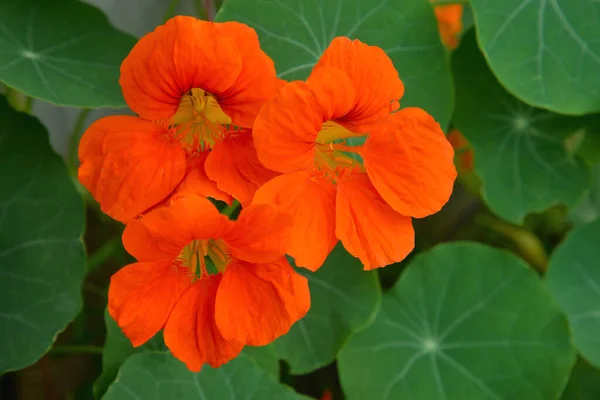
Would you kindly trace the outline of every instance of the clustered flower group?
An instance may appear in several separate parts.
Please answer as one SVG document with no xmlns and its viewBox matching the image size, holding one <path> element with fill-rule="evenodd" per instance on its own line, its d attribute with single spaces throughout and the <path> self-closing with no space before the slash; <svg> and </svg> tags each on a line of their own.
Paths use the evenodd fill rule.
<svg viewBox="0 0 600 400">
<path fill-rule="evenodd" d="M 262 346 L 284 334 L 310 309 L 310 295 L 306 278 L 294 271 L 285 255 L 293 257 L 297 266 L 315 271 L 321 266 L 338 241 L 369 270 L 401 261 L 414 249 L 414 236 L 411 217 L 421 218 L 439 211 L 449 198 L 456 175 L 452 149 L 438 123 L 421 108 L 399 108 L 404 87 L 391 61 L 382 49 L 343 37 L 334 38 L 305 81 L 286 82 L 277 78 L 272 60 L 261 49 L 255 30 L 236 22 L 214 23 L 182 16 L 173 18 L 140 40 L 122 64 L 120 82 L 127 105 L 139 116 L 109 116 L 94 122 L 83 136 L 79 150 L 79 180 L 91 192 L 105 213 L 126 225 L 123 235 L 124 248 L 138 261 L 121 269 L 111 278 L 108 311 L 134 345 L 139 347 L 163 328 L 165 342 L 173 354 L 197 372 L 205 362 L 215 367 L 235 358 L 245 345 Z M 231 205 L 235 198 L 243 208 L 235 221 L 218 211 L 216 199 Z"/>
</svg>

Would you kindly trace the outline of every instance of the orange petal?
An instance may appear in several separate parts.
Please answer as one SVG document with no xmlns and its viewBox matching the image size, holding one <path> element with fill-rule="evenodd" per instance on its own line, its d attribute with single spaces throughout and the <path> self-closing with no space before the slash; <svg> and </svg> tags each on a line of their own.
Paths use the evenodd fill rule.
<svg viewBox="0 0 600 400">
<path fill-rule="evenodd" d="M 244 24 L 236 22 L 227 22 L 214 25 L 221 34 L 231 37 L 237 45 L 242 61 L 242 69 L 234 84 L 227 90 L 218 95 L 218 101 L 225 113 L 231 117 L 235 125 L 251 128 L 261 106 L 268 100 L 274 96 L 279 84 L 276 75 L 274 64 L 270 57 L 261 50 L 257 34 L 253 29 Z"/>
<path fill-rule="evenodd" d="M 80 182 L 86 187 L 100 204 L 102 211 L 117 220 L 125 222 L 161 202 L 174 190 L 184 177 L 186 168 L 186 155 L 179 143 L 166 138 L 167 132 L 157 124 L 132 116 L 109 116 L 94 122 L 87 130 L 81 140 L 79 148 L 79 157 L 81 164 L 78 174 Z"/>
<path fill-rule="evenodd" d="M 366 174 L 358 173 L 345 178 L 339 183 L 336 201 L 336 234 L 348 252 L 362 261 L 365 271 L 385 266 L 402 260 L 414 249 L 414 232 L 411 219 L 396 212 L 384 201 L 374 188 Z"/>
<path fill-rule="evenodd" d="M 458 130 L 454 129 L 447 134 L 447 139 L 452 146 L 455 152 L 455 157 L 457 158 L 458 164 L 457 164 L 463 171 L 468 172 L 473 170 L 474 164 L 474 153 L 470 143 L 467 140 Z"/>
<path fill-rule="evenodd" d="M 450 4 L 452 5 L 435 6 L 434 9 L 435 15 L 438 22 L 438 27 L 442 41 L 448 48 L 453 49 L 457 47 L 459 41 L 458 38 L 463 29 L 462 22 L 463 4 Z"/>
<path fill-rule="evenodd" d="M 242 210 L 238 218 L 234 223 L 233 227 L 224 238 L 233 257 L 249 262 L 269 262 L 277 259 L 286 254 L 286 249 L 291 232 L 292 221 L 289 215 L 276 206 L 264 204 L 253 204 Z"/>
<path fill-rule="evenodd" d="M 322 67 L 333 67 L 338 68 L 346 72 L 353 84 L 356 95 L 354 105 L 347 115 L 335 121 L 355 132 L 368 132 L 380 121 L 388 115 L 393 109 L 397 108 L 397 102 L 402 96 L 404 92 L 404 87 L 391 60 L 381 48 L 367 45 L 357 40 L 351 40 L 345 37 L 336 37 L 331 43 L 313 69 L 314 74 Z"/>
<path fill-rule="evenodd" d="M 272 204 L 278 206 L 292 217 L 292 233 L 287 244 L 287 254 L 294 257 L 296 265 L 315 271 L 321 266 L 337 242 L 335 234 L 335 203 L 336 187 L 328 181 L 321 178 L 312 177 L 310 173 L 303 171 L 299 171 L 277 177 L 268 182 L 258 190 L 253 201 L 254 204 Z"/>
<path fill-rule="evenodd" d="M 231 228 L 231 223 L 226 216 L 220 214 L 209 200 L 195 195 L 187 195 L 172 199 L 167 205 L 159 207 L 133 221 L 126 226 L 123 235 L 123 243 L 126 250 L 140 261 L 148 261 L 166 258 L 173 259 L 178 256 L 182 249 L 193 240 L 205 240 L 211 238 L 222 238 Z"/>
<path fill-rule="evenodd" d="M 321 67 L 313 72 L 308 79 L 307 82 L 316 100 L 320 107 L 324 120 L 331 120 L 344 117 L 352 108 L 355 102 L 355 93 L 352 82 L 347 73 L 337 68 L 331 67 Z"/>
<path fill-rule="evenodd" d="M 149 120 L 161 120 L 169 118 L 175 114 L 180 104 L 183 95 L 193 88 L 200 88 L 216 96 L 229 90 L 238 78 L 242 69 L 242 57 L 234 39 L 221 33 L 214 23 L 186 16 L 176 16 L 140 39 L 122 63 L 120 83 L 126 102 L 134 112 Z"/>
<path fill-rule="evenodd" d="M 165 343 L 175 357 L 184 362 L 191 371 L 198 372 L 203 364 L 207 363 L 216 368 L 236 357 L 244 347 L 240 341 L 230 341 L 223 338 L 215 323 L 215 300 L 217 296 L 217 291 L 220 287 L 221 275 L 214 275 L 198 280 L 180 298 L 170 316 L 164 330 Z"/>
<path fill-rule="evenodd" d="M 108 311 L 135 347 L 140 346 L 153 337 L 164 326 L 171 311 L 182 294 L 190 284 L 190 278 L 171 264 L 170 260 L 156 262 L 147 262 L 135 263 L 125 266 L 112 276 L 109 288 L 108 299 Z"/>
<path fill-rule="evenodd" d="M 253 264 L 237 261 L 228 265 L 219 288 L 216 299 L 215 317 L 218 328 L 225 338 L 232 340 L 237 340 L 249 345 L 260 346 L 266 345 L 287 332 L 294 323 L 305 315 L 310 307 L 310 296 L 307 279 L 294 271 L 287 261 L 283 257 L 276 261 L 266 264 Z"/>
<path fill-rule="evenodd" d="M 367 173 L 373 184 L 382 197 L 398 212 L 404 215 L 420 218 L 436 213 L 449 200 L 457 173 L 453 162 L 454 152 L 439 125 L 429 114 L 418 108 L 406 108 L 392 115 L 387 123 L 369 136 L 363 145 L 361 153 Z"/>
<path fill-rule="evenodd" d="M 176 191 L 171 197 L 181 196 L 189 194 L 194 194 L 219 200 L 231 205 L 233 199 L 229 194 L 218 188 L 217 183 L 209 178 L 206 171 L 207 159 L 212 152 L 203 152 L 195 154 L 188 159 L 188 166 L 186 176 Z"/>
<path fill-rule="evenodd" d="M 251 131 L 243 131 L 239 133 L 233 133 L 223 140 L 215 144 L 207 159 L 205 166 L 206 173 L 210 179 L 216 181 L 219 188 L 235 197 L 245 207 L 250 203 L 257 189 L 278 174 L 264 167 L 257 158 Z"/>
<path fill-rule="evenodd" d="M 260 110 L 253 129 L 253 136 L 258 158 L 264 166 L 272 170 L 284 173 L 304 169 L 310 169 L 314 163 L 315 149 L 315 141 L 326 116 L 322 114 L 321 109 L 310 88 L 305 82 L 295 81 L 286 85 L 278 91 L 274 98 L 265 104 Z"/>
</svg>

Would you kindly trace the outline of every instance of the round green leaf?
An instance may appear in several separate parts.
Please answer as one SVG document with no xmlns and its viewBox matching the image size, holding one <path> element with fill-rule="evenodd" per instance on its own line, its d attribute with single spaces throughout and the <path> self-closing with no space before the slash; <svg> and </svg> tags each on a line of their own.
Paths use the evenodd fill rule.
<svg viewBox="0 0 600 400">
<path fill-rule="evenodd" d="M 318 271 L 314 273 L 303 269 L 297 269 L 300 273 L 308 278 L 311 295 L 311 307 L 306 316 L 294 324 L 288 333 L 275 341 L 275 347 L 280 357 L 287 361 L 293 374 L 305 374 L 331 363 L 336 357 L 341 348 L 351 334 L 363 329 L 371 323 L 381 303 L 381 291 L 376 271 L 367 272 L 363 270 L 360 261 L 348 254 L 341 244 L 338 244 Z"/>
<path fill-rule="evenodd" d="M 113 28 L 101 11 L 91 6 L 75 1 L 61 1 L 60 7 L 54 2 L 39 0 L 20 0 L 0 3 L 0 81 L 32 97 L 39 98 L 57 105 L 92 108 L 99 107 L 121 107 L 125 105 L 118 82 L 120 65 L 135 42 L 134 38 Z"/>
<path fill-rule="evenodd" d="M 453 54 L 453 68 L 455 72 L 456 96 L 455 125 L 471 143 L 475 151 L 475 169 L 483 183 L 483 195 L 491 210 L 501 217 L 519 225 L 528 213 L 542 211 L 559 202 L 572 208 L 583 196 L 589 184 L 590 176 L 588 169 L 579 156 L 567 152 L 563 140 L 569 135 L 589 123 L 587 118 L 568 117 L 533 108 L 523 103 L 506 92 L 488 69 L 483 58 L 476 45 L 473 31 L 464 37 L 459 49 Z"/>
<path fill-rule="evenodd" d="M 479 43 L 494 73 L 508 90 L 528 104 L 566 114 L 580 114 L 600 111 L 600 81 L 597 76 L 600 65 L 600 2 L 586 0 L 470 0 L 475 16 Z"/>
<path fill-rule="evenodd" d="M 82 202 L 61 160 L 50 148 L 46 129 L 34 118 L 11 109 L 4 98 L 0 97 L 0 191 L 0 334 L 0 372 L 24 368 L 38 360 L 51 346 L 55 337 L 76 315 L 81 307 L 80 288 L 85 270 L 85 260 L 81 237 L 84 225 L 84 215 Z"/>
<path fill-rule="evenodd" d="M 575 358 L 575 352 L 571 345 L 567 323 L 538 277 L 525 263 L 510 253 L 475 243 L 443 244 L 417 257 L 403 273 L 395 286 L 384 297 L 382 308 L 375 321 L 369 328 L 353 337 L 343 349 L 338 362 L 342 386 L 348 399 L 440 399 L 457 400 L 512 399 L 543 400 L 557 398 L 565 385 Z"/>
<path fill-rule="evenodd" d="M 572 371 L 567 385 L 560 399 L 561 400 L 595 400 L 600 399 L 600 370 L 594 368 L 581 359 L 579 359 Z"/>
<path fill-rule="evenodd" d="M 559 304 L 567 314 L 573 334 L 575 343 L 584 357 L 594 365 L 600 366 L 600 272 L 598 256 L 600 245 L 600 219 L 590 224 L 584 225 L 573 230 L 566 239 L 553 253 L 550 261 L 546 278 L 548 287 Z"/>
<path fill-rule="evenodd" d="M 194 373 L 188 370 L 185 365 L 168 353 L 142 353 L 130 357 L 123 365 L 116 380 L 109 388 L 103 399 L 108 400 L 132 399 L 157 400 L 165 400 L 198 399 L 202 400 L 223 399 L 234 400 L 238 399 L 251 400 L 299 400 L 304 398 L 289 388 L 280 384 L 251 360 L 243 355 L 216 369 L 205 365 L 199 373 Z"/>
<path fill-rule="evenodd" d="M 393 61 L 405 86 L 405 95 L 402 100 L 402 106 L 418 106 L 431 113 L 443 127 L 447 126 L 452 113 L 453 103 L 453 90 L 446 52 L 440 41 L 437 25 L 430 4 L 424 0 L 385 1 L 362 0 L 227 0 L 222 6 L 215 20 L 224 21 L 232 20 L 245 23 L 257 30 L 263 48 L 273 59 L 280 78 L 290 80 L 307 78 L 313 66 L 334 37 L 343 36 L 359 39 L 365 43 L 383 48 Z"/>
</svg>

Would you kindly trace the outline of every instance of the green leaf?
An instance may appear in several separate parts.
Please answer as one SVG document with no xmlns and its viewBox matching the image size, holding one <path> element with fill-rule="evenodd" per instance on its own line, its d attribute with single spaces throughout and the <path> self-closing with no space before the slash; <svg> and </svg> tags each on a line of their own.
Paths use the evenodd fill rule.
<svg viewBox="0 0 600 400">
<path fill-rule="evenodd" d="M 37 361 L 51 346 L 55 337 L 77 314 L 81 308 L 80 288 L 85 271 L 85 259 L 81 237 L 84 226 L 84 215 L 82 202 L 61 160 L 50 148 L 47 131 L 36 118 L 11 110 L 4 98 L 0 97 L 0 214 L 0 322 L 2 337 L 0 344 L 0 372 L 21 369 Z"/>
<path fill-rule="evenodd" d="M 582 126 L 589 124 L 588 119 L 562 116 L 528 106 L 506 92 L 488 69 L 483 58 L 476 45 L 474 36 L 471 32 L 464 37 L 459 49 L 453 54 L 453 68 L 455 72 L 456 96 L 455 125 L 471 143 L 475 151 L 475 169 L 483 183 L 483 196 L 493 212 L 512 223 L 521 224 L 528 213 L 543 211 L 558 203 L 573 207 L 582 198 L 589 183 L 589 170 L 578 156 L 568 153 L 562 140 Z"/>
<path fill-rule="evenodd" d="M 91 6 L 75 1 L 62 1 L 58 7 L 55 2 L 40 0 L 3 1 L 0 6 L 0 81 L 32 97 L 39 98 L 57 105 L 92 108 L 99 107 L 120 107 L 125 105 L 118 82 L 120 65 L 135 42 L 134 38 L 113 28 L 101 11 Z"/>
<path fill-rule="evenodd" d="M 600 215 L 600 164 L 597 164 L 592 168 L 591 173 L 592 177 L 591 182 L 592 180 L 591 186 L 583 201 L 582 201 L 571 211 L 570 216 L 571 221 L 577 226 L 595 221 Z"/>
<path fill-rule="evenodd" d="M 300 273 L 308 278 L 311 295 L 311 307 L 306 316 L 294 324 L 287 334 L 275 341 L 275 347 L 280 357 L 289 362 L 291 374 L 305 374 L 324 366 L 334 361 L 342 346 L 353 333 L 362 330 L 371 323 L 381 303 L 381 291 L 376 271 L 364 271 L 359 260 L 348 254 L 341 244 L 338 244 L 318 271 L 314 273 L 303 269 L 297 269 Z"/>
<path fill-rule="evenodd" d="M 278 383 L 272 377 L 246 356 L 242 355 L 217 369 L 205 365 L 199 373 L 194 373 L 188 370 L 185 365 L 167 353 L 142 353 L 130 357 L 123 365 L 115 382 L 111 385 L 103 399 L 108 400 L 115 400 L 135 398 L 147 400 L 215 399 L 274 400 L 296 400 L 304 398 L 291 389 Z"/>
<path fill-rule="evenodd" d="M 140 347 L 134 348 L 128 338 L 124 335 L 119 327 L 106 310 L 105 313 L 105 322 L 107 335 L 102 356 L 102 373 L 94 384 L 94 393 L 96 398 L 100 398 L 106 391 L 117 375 L 119 369 L 126 359 L 134 354 L 151 351 L 157 351 L 166 350 L 163 339 L 162 334 L 160 333 Z"/>
<path fill-rule="evenodd" d="M 574 229 L 552 254 L 546 277 L 548 287 L 555 299 L 567 314 L 574 337 L 574 341 L 584 358 L 596 366 L 600 366 L 600 270 L 598 266 L 598 250 L 600 246 L 600 221 L 595 222 Z"/>
<path fill-rule="evenodd" d="M 600 3 L 587 0 L 504 0 L 500 1 L 470 0 L 474 11 L 477 28 L 478 40 L 494 73 L 508 90 L 528 104 L 566 114 L 580 114 L 600 111 L 600 82 L 598 75 L 600 64 Z"/>
<path fill-rule="evenodd" d="M 397 283 L 384 297 L 382 308 L 372 326 L 353 337 L 341 352 L 338 363 L 342 385 L 348 399 L 454 399 L 458 400 L 511 399 L 543 400 L 557 398 L 565 386 L 571 368 L 575 361 L 575 352 L 571 345 L 567 322 L 538 277 L 523 261 L 510 253 L 475 243 L 442 244 L 416 257 L 403 273 Z"/>
<path fill-rule="evenodd" d="M 273 59 L 280 78 L 290 80 L 307 78 L 313 66 L 334 37 L 341 36 L 359 39 L 365 43 L 383 48 L 393 61 L 405 86 L 405 95 L 402 100 L 402 106 L 418 106 L 431 113 L 444 128 L 448 125 L 453 106 L 453 90 L 446 52 L 440 41 L 437 25 L 431 6 L 424 0 L 385 1 L 362 0 L 226 0 L 215 19 L 221 21 L 233 20 L 245 23 L 257 30 L 263 48 Z"/>
<path fill-rule="evenodd" d="M 260 347 L 246 346 L 243 350 L 242 354 L 253 360 L 259 366 L 276 380 L 279 380 L 280 372 L 279 358 L 272 344 Z"/>
<path fill-rule="evenodd" d="M 600 370 L 594 368 L 581 359 L 579 359 L 572 371 L 567 385 L 560 399 L 563 400 L 595 400 L 600 399 Z"/>
</svg>

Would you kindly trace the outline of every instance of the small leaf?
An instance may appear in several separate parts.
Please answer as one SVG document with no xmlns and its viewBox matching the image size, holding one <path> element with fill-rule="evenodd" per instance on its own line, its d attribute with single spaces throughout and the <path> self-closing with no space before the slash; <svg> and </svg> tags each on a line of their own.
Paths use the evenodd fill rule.
<svg viewBox="0 0 600 400">
<path fill-rule="evenodd" d="M 340 243 L 329 256 L 323 266 L 315 273 L 302 269 L 297 271 L 308 278 L 311 295 L 311 308 L 305 317 L 294 324 L 288 333 L 275 341 L 275 347 L 280 357 L 289 362 L 291 374 L 305 374 L 331 363 L 336 357 L 342 346 L 351 334 L 363 329 L 371 323 L 381 303 L 381 291 L 376 271 L 363 271 L 361 262 L 347 253 Z"/>
<path fill-rule="evenodd" d="M 510 253 L 475 243 L 442 244 L 416 257 L 403 273 L 395 286 L 384 297 L 382 308 L 375 321 L 369 328 L 353 337 L 341 352 L 338 363 L 342 386 L 349 400 L 356 399 L 514 399 L 541 400 L 557 398 L 565 386 L 569 372 L 575 360 L 575 352 L 571 345 L 566 319 L 554 304 L 537 275 L 522 261 Z"/>
<path fill-rule="evenodd" d="M 516 224 L 521 224 L 528 213 L 544 211 L 559 202 L 573 208 L 583 196 L 589 184 L 589 170 L 578 156 L 568 153 L 563 142 L 567 136 L 590 123 L 588 118 L 566 117 L 528 106 L 506 92 L 488 69 L 483 58 L 476 45 L 473 31 L 463 37 L 462 43 L 453 56 L 456 86 L 456 108 L 453 120 L 456 126 L 472 145 L 475 151 L 475 169 L 483 182 L 483 196 L 493 212 L 503 218 Z"/>
<path fill-rule="evenodd" d="M 62 1 L 59 6 L 54 2 L 39 0 L 3 1 L 0 6 L 0 81 L 32 97 L 39 98 L 57 105 L 92 108 L 99 107 L 120 107 L 125 105 L 118 82 L 120 65 L 135 42 L 134 38 L 113 28 L 101 11 L 91 6 L 75 1 Z"/>
<path fill-rule="evenodd" d="M 236 21 L 248 24 L 256 30 L 264 50 L 273 58 L 279 77 L 286 80 L 306 79 L 314 65 L 334 37 L 343 36 L 359 39 L 365 43 L 383 48 L 393 61 L 405 86 L 405 95 L 401 102 L 403 106 L 418 106 L 431 113 L 442 126 L 446 127 L 452 114 L 453 100 L 453 90 L 446 52 L 440 41 L 437 25 L 431 6 L 424 0 L 384 1 L 362 0 L 229 0 L 224 3 L 216 17 L 218 21 Z"/>
<path fill-rule="evenodd" d="M 281 385 L 249 358 L 243 355 L 216 369 L 205 365 L 199 373 L 194 373 L 188 370 L 185 365 L 167 353 L 142 353 L 130 357 L 123 365 L 116 380 L 109 388 L 103 400 L 115 400 L 136 398 L 141 399 L 173 400 L 190 399 L 210 400 L 215 399 L 242 400 L 299 400 L 305 398 L 286 386 Z"/>
<path fill-rule="evenodd" d="M 600 3 L 587 0 L 505 0 L 499 1 L 471 0 L 477 27 L 478 41 L 493 71 L 507 89 L 528 104 L 566 114 L 581 114 L 600 111 L 600 82 L 598 75 L 600 64 Z"/>
<path fill-rule="evenodd" d="M 82 202 L 61 159 L 51 150 L 46 129 L 33 117 L 12 110 L 4 98 L 0 97 L 0 220 L 0 322 L 2 337 L 0 344 L 0 372 L 21 369 L 37 361 L 51 346 L 55 337 L 77 314 L 81 308 L 80 290 L 85 271 L 85 259 L 81 237 L 84 227 L 84 215 Z"/>
<path fill-rule="evenodd" d="M 598 257 L 598 250 L 600 246 L 600 220 L 589 224 L 581 226 L 573 230 L 554 252 L 550 261 L 546 278 L 548 287 L 555 299 L 567 314 L 573 334 L 575 343 L 583 357 L 596 366 L 600 367 L 600 271 Z"/>
</svg>

